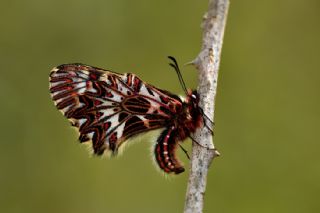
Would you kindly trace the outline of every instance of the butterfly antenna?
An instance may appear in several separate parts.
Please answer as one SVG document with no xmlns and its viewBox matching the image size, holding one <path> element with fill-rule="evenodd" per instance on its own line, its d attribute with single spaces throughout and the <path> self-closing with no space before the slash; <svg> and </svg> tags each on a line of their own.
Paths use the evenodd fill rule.
<svg viewBox="0 0 320 213">
<path fill-rule="evenodd" d="M 181 74 L 178 64 L 175 58 L 171 56 L 168 56 L 168 58 L 174 63 L 169 63 L 169 65 L 173 67 L 176 72 L 179 79 L 181 85 L 186 95 L 188 94 L 186 86 Z"/>
</svg>

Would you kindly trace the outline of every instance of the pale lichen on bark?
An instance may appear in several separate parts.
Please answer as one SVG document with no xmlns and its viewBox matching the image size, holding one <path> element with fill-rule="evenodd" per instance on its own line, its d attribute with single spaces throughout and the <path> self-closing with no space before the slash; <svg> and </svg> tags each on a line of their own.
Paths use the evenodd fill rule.
<svg viewBox="0 0 320 213">
<path fill-rule="evenodd" d="M 197 57 L 193 62 L 199 73 L 199 80 L 198 91 L 200 98 L 199 106 L 203 109 L 205 115 L 214 121 L 214 116 L 215 100 L 217 88 L 218 73 L 224 32 L 229 5 L 229 0 L 209 0 L 209 4 L 208 11 L 205 15 L 202 24 L 203 32 L 202 47 L 201 51 Z M 207 176 L 210 165 L 212 161 L 219 153 L 215 148 L 213 141 L 213 136 L 208 128 L 204 127 L 205 128 L 200 128 L 194 133 L 194 138 L 198 143 L 193 143 L 192 149 L 191 166 L 186 196 L 184 213 L 199 213 L 203 211 L 204 199 L 204 195 L 206 188 Z M 211 125 L 207 118 L 206 124 Z"/>
</svg>

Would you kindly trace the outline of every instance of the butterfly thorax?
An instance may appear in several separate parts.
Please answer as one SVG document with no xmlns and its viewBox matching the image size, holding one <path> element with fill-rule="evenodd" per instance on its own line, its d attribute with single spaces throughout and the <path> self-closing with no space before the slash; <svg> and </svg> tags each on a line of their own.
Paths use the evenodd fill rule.
<svg viewBox="0 0 320 213">
<path fill-rule="evenodd" d="M 182 108 L 180 113 L 177 115 L 177 119 L 175 121 L 175 126 L 177 127 L 179 135 L 179 140 L 183 140 L 190 136 L 191 133 L 194 133 L 197 128 L 201 126 L 203 121 L 200 109 L 198 105 L 199 99 L 198 95 L 196 91 L 189 91 L 189 92 L 185 100 L 182 104 Z"/>
</svg>

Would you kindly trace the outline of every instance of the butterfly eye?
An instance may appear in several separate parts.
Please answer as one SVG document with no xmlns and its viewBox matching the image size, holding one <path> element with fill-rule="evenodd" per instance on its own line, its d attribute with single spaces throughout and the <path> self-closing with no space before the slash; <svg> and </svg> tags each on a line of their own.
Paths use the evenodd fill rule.
<svg viewBox="0 0 320 213">
<path fill-rule="evenodd" d="M 195 99 L 197 98 L 195 94 L 192 94 L 192 98 Z"/>
</svg>

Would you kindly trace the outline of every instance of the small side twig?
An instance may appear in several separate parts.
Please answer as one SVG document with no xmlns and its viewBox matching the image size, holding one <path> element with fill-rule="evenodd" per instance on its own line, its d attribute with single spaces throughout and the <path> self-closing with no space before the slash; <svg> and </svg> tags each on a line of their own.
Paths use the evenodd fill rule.
<svg viewBox="0 0 320 213">
<path fill-rule="evenodd" d="M 198 92 L 200 97 L 200 101 L 199 105 L 203 110 L 206 115 L 214 121 L 214 114 L 215 100 L 217 89 L 217 83 L 221 52 L 224 32 L 229 4 L 229 0 L 209 0 L 209 6 L 208 11 L 205 15 L 202 24 L 203 31 L 202 50 L 193 62 L 193 63 L 199 72 L 199 81 Z M 208 170 L 212 161 L 219 153 L 215 148 L 212 139 L 212 135 L 208 128 L 199 128 L 194 135 L 194 139 L 200 144 L 193 143 L 192 150 L 191 167 L 187 190 L 184 213 L 201 213 L 203 210 L 204 192 L 205 193 Z"/>
</svg>

